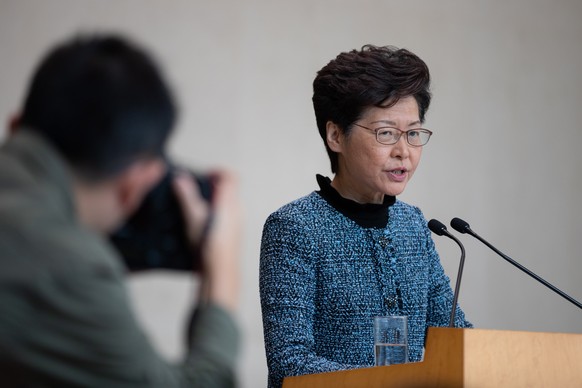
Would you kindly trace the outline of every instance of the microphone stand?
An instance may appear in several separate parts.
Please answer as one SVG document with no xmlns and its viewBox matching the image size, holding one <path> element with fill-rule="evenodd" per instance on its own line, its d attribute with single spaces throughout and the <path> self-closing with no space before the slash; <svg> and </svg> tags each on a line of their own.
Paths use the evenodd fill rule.
<svg viewBox="0 0 582 388">
<path fill-rule="evenodd" d="M 454 322 L 459 293 L 461 281 L 465 259 L 465 251 L 464 247 L 457 238 L 456 239 L 451 233 L 449 237 L 453 239 L 459 246 L 461 250 L 461 255 L 454 293 L 453 304 L 450 319 L 450 328 L 454 327 Z"/>
<path fill-rule="evenodd" d="M 444 235 L 455 241 L 461 250 L 461 255 L 459 267 L 454 293 L 453 300 L 453 304 L 450 317 L 450 322 L 449 326 L 454 328 L 454 323 L 461 281 L 465 259 L 465 251 L 464 247 L 460 241 L 449 232 L 444 224 L 435 219 L 431 219 L 428 223 L 429 229 L 434 233 L 441 236 Z"/>
<path fill-rule="evenodd" d="M 452 227 L 459 232 L 464 234 L 467 233 L 476 238 L 491 249 L 500 256 L 513 265 L 547 287 L 578 307 L 582 309 L 582 304 L 545 280 L 506 255 L 500 251 L 473 231 L 470 227 L 468 223 L 458 218 L 454 218 L 451 222 Z"/>
</svg>

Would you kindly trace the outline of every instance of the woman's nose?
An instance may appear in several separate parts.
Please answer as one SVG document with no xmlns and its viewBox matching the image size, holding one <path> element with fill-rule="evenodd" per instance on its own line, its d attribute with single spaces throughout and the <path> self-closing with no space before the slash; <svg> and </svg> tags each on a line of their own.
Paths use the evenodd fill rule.
<svg viewBox="0 0 582 388">
<path fill-rule="evenodd" d="M 406 137 L 406 133 L 403 133 L 398 140 L 392 147 L 391 152 L 391 156 L 396 158 L 400 158 L 403 159 L 408 157 L 409 153 L 409 149 L 410 145 L 407 142 Z"/>
</svg>

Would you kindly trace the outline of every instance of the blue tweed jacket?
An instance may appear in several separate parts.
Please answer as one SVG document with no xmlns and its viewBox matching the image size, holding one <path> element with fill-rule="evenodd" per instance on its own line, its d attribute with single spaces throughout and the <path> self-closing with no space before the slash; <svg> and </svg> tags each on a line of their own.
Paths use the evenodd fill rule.
<svg viewBox="0 0 582 388">
<path fill-rule="evenodd" d="M 260 264 L 260 291 L 266 353 L 269 372 L 269 387 L 281 387 L 283 377 L 340 370 L 374 365 L 372 318 L 379 315 L 407 315 L 409 328 L 409 361 L 418 361 L 422 359 L 426 328 L 430 326 L 448 326 L 453 297 L 449 279 L 444 272 L 424 217 L 419 209 L 397 200 L 388 209 L 388 219 L 385 227 L 363 227 L 337 210 L 316 191 L 282 207 L 268 217 L 263 230 Z M 472 327 L 458 306 L 455 327 Z"/>
</svg>

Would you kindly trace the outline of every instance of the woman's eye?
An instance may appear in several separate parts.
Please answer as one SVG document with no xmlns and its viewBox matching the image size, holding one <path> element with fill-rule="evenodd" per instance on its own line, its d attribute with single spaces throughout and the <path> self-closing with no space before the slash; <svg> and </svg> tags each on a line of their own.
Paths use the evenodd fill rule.
<svg viewBox="0 0 582 388">
<path fill-rule="evenodd" d="M 379 129 L 378 131 L 378 135 L 382 137 L 389 137 L 393 136 L 393 130 L 389 129 Z"/>
</svg>

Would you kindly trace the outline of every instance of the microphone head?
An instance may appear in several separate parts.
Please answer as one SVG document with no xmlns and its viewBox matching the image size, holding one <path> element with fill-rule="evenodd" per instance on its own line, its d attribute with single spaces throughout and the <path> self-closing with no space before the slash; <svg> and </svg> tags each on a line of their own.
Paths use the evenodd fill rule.
<svg viewBox="0 0 582 388">
<path fill-rule="evenodd" d="M 440 236 L 448 234 L 447 231 L 448 233 L 446 226 L 439 221 L 435 219 L 431 219 L 428 223 L 428 226 L 431 231 L 436 234 Z"/>
<path fill-rule="evenodd" d="M 459 218 L 453 218 L 450 223 L 451 227 L 452 227 L 457 231 L 464 234 L 472 232 L 469 224 L 465 221 Z"/>
</svg>

